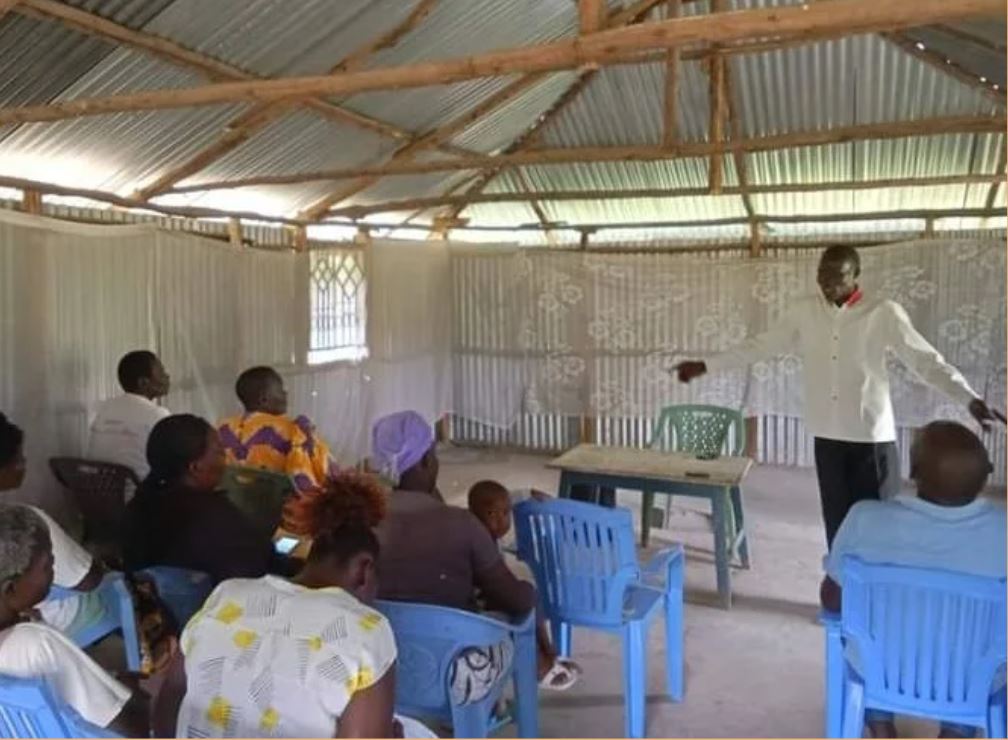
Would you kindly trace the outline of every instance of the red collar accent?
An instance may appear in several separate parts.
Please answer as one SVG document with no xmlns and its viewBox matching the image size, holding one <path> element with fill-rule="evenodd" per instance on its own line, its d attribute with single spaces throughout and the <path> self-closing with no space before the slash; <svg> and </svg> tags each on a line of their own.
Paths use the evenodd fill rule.
<svg viewBox="0 0 1008 740">
<path fill-rule="evenodd" d="M 860 288 L 856 288 L 854 292 L 850 295 L 843 305 L 843 307 L 850 308 L 857 304 L 863 297 L 863 293 Z"/>
</svg>

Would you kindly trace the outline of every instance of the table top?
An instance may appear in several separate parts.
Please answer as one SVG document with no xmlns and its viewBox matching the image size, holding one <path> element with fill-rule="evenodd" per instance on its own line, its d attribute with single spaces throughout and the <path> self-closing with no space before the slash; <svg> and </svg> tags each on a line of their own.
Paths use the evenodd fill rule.
<svg viewBox="0 0 1008 740">
<path fill-rule="evenodd" d="M 739 485 L 753 464 L 751 458 L 724 456 L 708 460 L 701 460 L 690 454 L 646 449 L 602 446 L 587 444 L 581 444 L 548 463 L 548 467 L 574 472 L 639 477 L 703 485 L 734 486 Z"/>
</svg>

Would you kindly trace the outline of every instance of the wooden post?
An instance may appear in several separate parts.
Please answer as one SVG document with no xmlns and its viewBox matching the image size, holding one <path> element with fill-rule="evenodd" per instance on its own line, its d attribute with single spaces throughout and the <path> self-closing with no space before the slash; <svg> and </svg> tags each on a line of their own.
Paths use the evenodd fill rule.
<svg viewBox="0 0 1008 740">
<path fill-rule="evenodd" d="M 27 189 L 23 191 L 22 204 L 22 210 L 26 213 L 37 215 L 42 215 L 43 211 L 43 204 L 41 191 Z"/>
<path fill-rule="evenodd" d="M 244 246 L 241 222 L 240 218 L 232 217 L 228 221 L 228 229 L 229 241 L 232 246 L 240 250 Z"/>
<path fill-rule="evenodd" d="M 359 225 L 353 240 L 355 244 L 362 246 L 370 246 L 372 242 L 370 228 L 365 225 Z"/>
<path fill-rule="evenodd" d="M 669 149 L 673 148 L 678 139 L 677 123 L 678 109 L 677 101 L 679 92 L 680 64 L 681 51 L 679 47 L 672 47 L 667 52 L 665 76 L 663 144 L 665 148 Z M 667 7 L 667 18 L 671 19 L 679 16 L 681 9 L 681 0 L 669 0 Z"/>
<path fill-rule="evenodd" d="M 579 243 L 580 249 L 585 250 L 589 247 L 589 242 L 590 236 L 595 233 L 595 229 L 587 228 L 583 228 L 579 230 L 580 232 L 580 239 Z"/>
<path fill-rule="evenodd" d="M 308 243 L 306 228 L 305 226 L 298 226 L 293 229 L 292 236 L 292 246 L 295 251 L 300 252 L 307 251 Z"/>
<path fill-rule="evenodd" d="M 606 3 L 602 0 L 578 0 L 580 34 L 584 35 L 597 32 L 605 27 L 605 23 Z"/>
<path fill-rule="evenodd" d="M 745 433 L 746 441 L 744 451 L 744 455 L 756 460 L 758 451 L 758 435 L 759 417 L 747 417 L 745 420 Z"/>
<path fill-rule="evenodd" d="M 750 221 L 750 228 L 751 235 L 750 242 L 750 257 L 754 258 L 758 258 L 762 255 L 761 232 L 760 223 L 756 221 Z"/>
</svg>

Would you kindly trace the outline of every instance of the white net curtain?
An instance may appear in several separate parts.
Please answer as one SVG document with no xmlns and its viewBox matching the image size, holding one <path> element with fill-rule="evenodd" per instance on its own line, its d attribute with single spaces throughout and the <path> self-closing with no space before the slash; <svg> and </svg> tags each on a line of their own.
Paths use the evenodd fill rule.
<svg viewBox="0 0 1008 740">
<path fill-rule="evenodd" d="M 381 414 L 412 407 L 432 420 L 447 412 L 500 429 L 529 414 L 648 420 L 670 403 L 709 402 L 744 408 L 751 415 L 800 416 L 800 360 L 791 356 L 681 387 L 665 371 L 680 358 L 709 356 L 768 326 L 798 293 L 812 290 L 816 251 L 792 251 L 752 261 L 739 252 L 692 255 L 661 253 L 592 253 L 378 241 L 353 255 L 366 274 L 366 351 L 358 361 L 309 366 L 312 288 L 309 255 L 235 248 L 225 242 L 143 226 L 99 226 L 45 219 L 0 210 L 0 409 L 27 430 L 30 471 L 23 498 L 60 507 L 57 491 L 45 464 L 50 455 L 81 455 L 97 403 L 119 392 L 114 370 L 122 353 L 144 347 L 158 352 L 172 376 L 173 391 L 164 403 L 173 411 L 198 413 L 212 421 L 239 410 L 232 386 L 239 371 L 254 364 L 272 364 L 286 376 L 292 412 L 310 415 L 343 463 L 367 455 L 371 422 Z M 920 329 L 993 405 L 1005 406 L 1005 252 L 1003 238 L 973 236 L 909 242 L 863 250 L 864 286 L 902 302 Z M 894 365 L 893 393 L 900 425 L 910 427 L 939 416 L 963 418 L 962 413 Z M 326 250 L 331 257 L 352 247 Z"/>
<path fill-rule="evenodd" d="M 362 361 L 311 367 L 306 362 L 309 340 L 309 255 L 235 248 L 224 242 L 142 226 L 95 226 L 0 212 L 0 410 L 26 430 L 30 473 L 20 497 L 60 509 L 62 501 L 46 465 L 50 455 L 81 455 L 86 448 L 87 430 L 99 401 L 121 392 L 116 379 L 117 360 L 130 349 L 149 348 L 159 353 L 172 377 L 172 393 L 163 401 L 171 411 L 196 413 L 213 422 L 240 409 L 233 388 L 237 373 L 254 364 L 274 365 L 287 379 L 291 412 L 309 414 L 342 462 L 354 462 L 367 454 L 370 424 L 376 414 L 411 407 L 433 420 L 450 408 L 448 262 L 445 246 L 376 243 L 368 253 L 368 270 L 387 287 L 371 293 L 368 332 L 372 339 L 370 357 Z"/>
<path fill-rule="evenodd" d="M 779 256 L 751 260 L 735 254 L 604 253 L 458 249 L 454 261 L 457 312 L 455 402 L 457 416 L 497 427 L 511 426 L 523 413 L 595 417 L 654 418 L 662 406 L 679 403 L 712 403 L 744 409 L 747 415 L 801 416 L 801 362 L 797 356 L 786 356 L 682 386 L 666 370 L 681 359 L 709 357 L 768 327 L 796 296 L 815 290 L 816 250 L 778 251 Z M 975 390 L 1001 409 L 1005 403 L 1005 245 L 1002 237 L 913 241 L 862 249 L 863 288 L 901 302 L 922 334 L 965 374 Z M 965 411 L 923 385 L 898 362 L 892 361 L 892 392 L 899 424 L 914 427 L 938 417 L 966 419 Z"/>
</svg>

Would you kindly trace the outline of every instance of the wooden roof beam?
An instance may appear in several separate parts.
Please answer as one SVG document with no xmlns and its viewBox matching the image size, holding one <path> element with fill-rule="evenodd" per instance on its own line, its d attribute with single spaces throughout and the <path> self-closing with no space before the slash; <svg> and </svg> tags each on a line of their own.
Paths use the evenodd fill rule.
<svg viewBox="0 0 1008 740">
<path fill-rule="evenodd" d="M 54 0 L 21 0 L 11 8 L 22 15 L 59 22 L 75 30 L 151 54 L 170 63 L 195 70 L 212 80 L 254 83 L 268 80 L 240 68 L 183 46 L 173 41 L 147 32 L 135 30 L 100 16 Z M 411 138 L 413 134 L 388 123 L 310 96 L 301 96 L 295 100 L 332 120 L 369 131 L 381 136 L 403 140 Z M 289 97 L 282 96 L 270 102 L 294 104 Z"/>
<path fill-rule="evenodd" d="M 290 101 L 258 105 L 233 119 L 227 124 L 225 133 L 219 139 L 137 191 L 133 196 L 139 199 L 146 200 L 163 193 L 175 184 L 205 169 L 208 165 L 234 150 L 250 139 L 255 133 L 281 117 L 287 112 Z M 393 46 L 422 22 L 432 11 L 438 0 L 421 0 L 409 15 L 393 28 L 350 53 L 330 70 L 331 75 L 360 68 L 370 56 L 379 51 Z"/>
<path fill-rule="evenodd" d="M 626 161 L 656 161 L 709 156 L 716 153 L 729 154 L 735 151 L 753 152 L 840 143 L 856 140 L 874 140 L 961 133 L 998 133 L 1004 131 L 1007 122 L 1004 117 L 956 116 L 909 121 L 861 124 L 830 129 L 788 133 L 726 141 L 718 144 L 705 141 L 682 143 L 671 150 L 656 145 L 641 145 L 610 147 L 582 147 L 528 150 L 499 155 L 481 155 L 423 162 L 408 161 L 373 167 L 335 169 L 285 175 L 272 175 L 202 183 L 173 188 L 170 192 L 179 193 L 264 185 L 277 185 L 329 180 L 350 179 L 369 176 L 408 175 L 467 170 L 486 170 L 507 167 Z"/>
<path fill-rule="evenodd" d="M 667 50 L 663 107 L 663 143 L 665 147 L 671 149 L 678 140 L 678 101 L 681 76 L 680 68 L 681 64 L 681 51 L 677 46 Z M 667 19 L 675 18 L 681 16 L 681 0 L 667 0 Z"/>
<path fill-rule="evenodd" d="M 20 1 L 18 0 L 0 0 L 0 19 L 2 19 L 9 11 L 13 9 L 16 4 Z"/>
<path fill-rule="evenodd" d="M 48 104 L 0 109 L 0 125 L 37 121 L 49 121 L 127 111 L 164 109 L 238 102 L 270 102 L 292 98 L 344 95 L 366 91 L 448 84 L 483 77 L 517 73 L 546 72 L 598 64 L 630 52 L 665 49 L 696 42 L 725 43 L 769 37 L 791 37 L 835 31 L 851 34 L 884 31 L 956 20 L 976 16 L 1004 16 L 1003 0 L 887 0 L 823 0 L 803 5 L 753 9 L 651 22 L 533 46 L 490 52 L 468 57 L 362 70 L 326 76 L 228 82 L 183 89 L 142 91 L 115 96 L 61 101 Z"/>
<path fill-rule="evenodd" d="M 465 130 L 496 109 L 521 95 L 545 78 L 545 74 L 537 73 L 523 76 L 511 84 L 491 95 L 463 114 L 406 144 L 394 153 L 387 160 L 387 166 L 393 166 L 397 163 L 410 163 L 414 161 L 417 154 L 435 147 Z M 363 175 L 354 182 L 318 200 L 303 211 L 301 217 L 310 220 L 318 220 L 334 205 L 374 184 L 381 176 Z"/>
<path fill-rule="evenodd" d="M 306 226 L 306 222 L 290 218 L 245 211 L 234 211 L 200 207 L 187 207 L 162 205 L 147 202 L 105 191 L 64 186 L 22 178 L 0 176 L 0 187 L 19 189 L 25 192 L 34 192 L 39 196 L 45 194 L 82 198 L 127 209 L 146 211 L 166 216 L 197 219 L 202 218 L 234 218 L 297 226 Z"/>
<path fill-rule="evenodd" d="M 578 0 L 579 26 L 579 31 L 581 35 L 587 35 L 597 32 L 605 27 L 606 17 L 606 5 L 605 0 Z"/>
<path fill-rule="evenodd" d="M 359 218 L 384 212 L 423 211 L 440 206 L 497 203 L 591 201 L 599 200 L 692 198 L 709 195 L 707 187 L 688 188 L 644 188 L 638 189 L 539 191 L 446 195 L 405 199 L 365 205 L 346 206 L 329 212 L 332 217 Z M 982 185 L 990 184 L 995 188 L 1007 180 L 1003 172 L 999 174 L 970 174 L 878 179 L 855 181 L 836 181 L 785 183 L 769 185 L 747 185 L 746 194 L 774 194 L 864 190 L 977 184 Z M 743 188 L 734 186 L 723 188 L 720 195 L 724 197 L 737 197 L 743 195 Z M 993 202 L 987 208 L 993 208 Z"/>
<path fill-rule="evenodd" d="M 503 150 L 505 154 L 529 148 L 538 143 L 547 126 L 568 106 L 573 103 L 598 73 L 598 67 L 593 67 L 580 73 L 574 81 L 554 103 L 551 107 Z M 607 19 L 606 28 L 613 29 L 640 22 L 659 4 L 666 0 L 639 0 L 632 5 L 614 13 Z M 501 168 L 492 168 L 482 172 L 467 190 L 467 194 L 480 193 L 501 173 Z M 465 209 L 465 205 L 458 205 L 447 214 L 456 218 Z"/>
<path fill-rule="evenodd" d="M 733 225 L 748 226 L 754 222 L 758 224 L 787 223 L 820 223 L 900 220 L 935 220 L 945 218 L 1005 218 L 1005 209 L 963 208 L 952 208 L 818 214 L 761 214 L 751 219 L 747 217 L 734 217 L 704 220 L 628 222 L 550 224 L 549 230 L 581 232 L 585 230 L 596 231 L 634 229 L 689 228 Z M 492 226 L 474 225 L 454 225 L 450 228 L 464 228 L 471 231 L 505 233 L 519 231 L 531 231 L 538 232 L 546 230 L 541 224 L 528 224 Z M 399 225 L 374 222 L 368 222 L 369 227 L 376 230 L 397 229 Z M 344 222 L 327 222 L 348 225 Z"/>
</svg>

